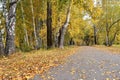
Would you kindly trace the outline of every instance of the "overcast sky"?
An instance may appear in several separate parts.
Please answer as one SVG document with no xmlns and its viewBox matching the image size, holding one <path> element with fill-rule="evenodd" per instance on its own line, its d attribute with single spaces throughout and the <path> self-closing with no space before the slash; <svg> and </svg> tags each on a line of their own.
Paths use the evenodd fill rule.
<svg viewBox="0 0 120 80">
<path fill-rule="evenodd" d="M 2 9 L 2 3 L 0 1 L 0 12 Z"/>
</svg>

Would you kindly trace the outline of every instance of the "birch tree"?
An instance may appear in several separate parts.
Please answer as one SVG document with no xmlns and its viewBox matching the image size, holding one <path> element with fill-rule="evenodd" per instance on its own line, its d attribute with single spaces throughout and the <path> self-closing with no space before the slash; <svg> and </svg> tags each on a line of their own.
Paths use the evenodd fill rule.
<svg viewBox="0 0 120 80">
<path fill-rule="evenodd" d="M 2 39 L 2 32 L 0 30 L 0 55 L 4 55 L 4 45 Z"/>
<path fill-rule="evenodd" d="M 4 46 L 3 42 L 2 29 L 2 16 L 0 16 L 0 55 L 4 55 Z M 0 14 L 1 14 L 1 13 L 0 12 Z"/>
<path fill-rule="evenodd" d="M 11 54 L 15 52 L 15 42 L 14 44 L 15 31 L 16 17 L 16 9 L 18 0 L 9 0 L 9 9 L 7 9 L 6 5 L 7 7 L 7 0 L 3 0 L 3 14 L 5 18 L 6 22 L 6 38 L 5 51 L 6 56 L 7 55 Z"/>
<path fill-rule="evenodd" d="M 37 34 L 36 33 L 35 20 L 34 11 L 33 2 L 34 1 L 30 0 L 31 4 L 32 17 L 32 19 L 34 31 L 35 43 L 35 49 L 37 49 L 38 43 Z"/>
<path fill-rule="evenodd" d="M 67 28 L 69 24 L 70 20 L 70 16 L 72 4 L 72 0 L 69 4 L 69 6 L 67 10 L 66 19 L 64 23 L 60 29 L 59 32 L 58 42 L 59 48 L 64 48 L 64 38 L 66 31 Z"/>
</svg>

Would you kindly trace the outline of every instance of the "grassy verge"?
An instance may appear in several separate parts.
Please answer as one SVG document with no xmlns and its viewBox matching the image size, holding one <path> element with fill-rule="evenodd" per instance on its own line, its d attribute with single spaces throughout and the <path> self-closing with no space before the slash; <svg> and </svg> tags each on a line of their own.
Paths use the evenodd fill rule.
<svg viewBox="0 0 120 80">
<path fill-rule="evenodd" d="M 33 51 L 28 53 L 24 53 L 20 52 L 15 54 L 8 57 L 1 58 L 0 61 L 0 80 L 27 80 L 32 77 L 36 74 L 41 74 L 45 71 L 49 70 L 51 67 L 56 66 L 64 62 L 66 58 L 67 57 L 75 53 L 78 49 L 78 47 L 67 47 L 64 49 L 57 49 L 45 50 Z"/>
<path fill-rule="evenodd" d="M 120 45 L 114 45 L 110 47 L 108 47 L 101 45 L 95 45 L 97 46 L 93 46 L 99 49 L 102 49 L 103 50 L 112 52 L 114 54 L 120 54 Z"/>
</svg>

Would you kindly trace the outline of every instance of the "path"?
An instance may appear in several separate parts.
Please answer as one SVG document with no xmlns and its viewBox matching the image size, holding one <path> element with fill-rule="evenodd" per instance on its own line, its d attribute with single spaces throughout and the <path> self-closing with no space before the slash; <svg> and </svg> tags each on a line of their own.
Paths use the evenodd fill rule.
<svg viewBox="0 0 120 80">
<path fill-rule="evenodd" d="M 49 72 L 45 73 L 46 80 L 120 80 L 120 55 L 116 55 L 112 54 L 109 53 L 104 51 L 98 50 L 96 48 L 92 47 L 84 47 L 81 49 L 75 54 L 69 57 L 66 63 L 57 67 L 52 68 Z"/>
</svg>

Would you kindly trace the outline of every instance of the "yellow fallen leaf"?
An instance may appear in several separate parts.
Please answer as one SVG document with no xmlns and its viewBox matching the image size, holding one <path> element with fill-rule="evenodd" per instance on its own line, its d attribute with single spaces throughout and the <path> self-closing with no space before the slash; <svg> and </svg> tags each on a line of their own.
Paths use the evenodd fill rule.
<svg viewBox="0 0 120 80">
<path fill-rule="evenodd" d="M 73 75 L 75 73 L 75 69 L 73 68 L 72 68 L 70 73 Z"/>
<path fill-rule="evenodd" d="M 107 80 L 111 80 L 108 78 L 104 79 Z"/>
<path fill-rule="evenodd" d="M 26 79 L 28 80 L 33 76 L 25 76 Z"/>
</svg>

